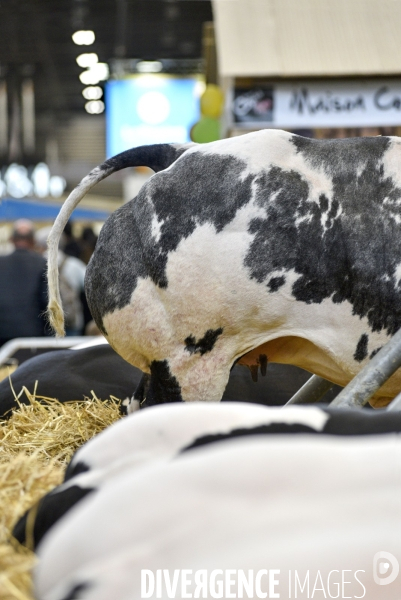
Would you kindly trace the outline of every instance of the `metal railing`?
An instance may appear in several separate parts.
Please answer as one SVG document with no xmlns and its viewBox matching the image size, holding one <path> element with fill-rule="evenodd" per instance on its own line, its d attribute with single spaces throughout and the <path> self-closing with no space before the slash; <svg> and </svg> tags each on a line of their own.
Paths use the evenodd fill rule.
<svg viewBox="0 0 401 600">
<path fill-rule="evenodd" d="M 0 349 L 0 366 L 5 363 L 18 351 L 24 349 L 42 349 L 46 348 L 53 349 L 57 349 L 70 348 L 81 343 L 93 341 L 98 339 L 98 336 L 68 336 L 64 338 L 41 337 L 27 338 L 16 338 L 5 343 Z"/>
<path fill-rule="evenodd" d="M 401 365 L 401 328 L 391 339 L 349 383 L 330 404 L 331 407 L 363 408 L 368 402 L 381 387 L 395 372 Z M 326 382 L 328 387 L 324 385 L 325 380 L 317 376 L 312 376 L 300 390 L 288 401 L 287 405 L 292 404 L 317 402 L 333 384 Z M 390 411 L 401 410 L 401 393 L 386 407 Z"/>
</svg>

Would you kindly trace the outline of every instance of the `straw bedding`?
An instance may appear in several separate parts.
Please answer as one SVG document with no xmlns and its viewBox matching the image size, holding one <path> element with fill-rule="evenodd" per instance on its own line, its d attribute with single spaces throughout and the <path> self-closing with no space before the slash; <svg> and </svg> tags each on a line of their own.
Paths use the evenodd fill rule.
<svg viewBox="0 0 401 600">
<path fill-rule="evenodd" d="M 18 365 L 10 365 L 12 366 L 6 365 L 8 366 L 0 366 L 0 381 L 1 381 L 7 377 L 13 372 L 16 370 L 17 366 Z"/>
<path fill-rule="evenodd" d="M 30 404 L 21 404 L 17 398 L 18 408 L 8 421 L 0 421 L 0 600 L 32 600 L 31 571 L 36 559 L 31 551 L 21 546 L 11 536 L 10 532 L 17 519 L 45 493 L 61 482 L 66 464 L 78 447 L 119 418 L 119 400 L 113 397 L 104 402 L 95 397 L 82 402 L 61 403 L 54 399 L 40 397 L 23 388 Z"/>
</svg>

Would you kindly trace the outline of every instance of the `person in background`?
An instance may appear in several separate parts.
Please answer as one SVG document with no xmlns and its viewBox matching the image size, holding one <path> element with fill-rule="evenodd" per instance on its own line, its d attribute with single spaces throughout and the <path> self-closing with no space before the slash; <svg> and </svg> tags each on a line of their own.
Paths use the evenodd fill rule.
<svg viewBox="0 0 401 600">
<path fill-rule="evenodd" d="M 81 252 L 81 246 L 78 240 L 74 237 L 72 229 L 72 225 L 71 221 L 68 221 L 64 229 L 64 234 L 63 251 L 66 255 L 75 257 L 76 258 L 80 258 Z"/>
<path fill-rule="evenodd" d="M 95 249 L 96 244 L 98 239 L 96 235 L 91 227 L 85 227 L 82 232 L 81 238 L 79 240 L 81 248 L 81 252 L 80 257 L 82 261 L 86 264 L 88 264 L 91 257 Z"/>
<path fill-rule="evenodd" d="M 34 224 L 30 221 L 23 219 L 14 222 L 11 241 L 15 249 L 11 254 L 0 256 L 0 346 L 12 339 L 20 337 L 40 337 L 51 334 L 47 328 L 45 314 L 47 303 L 46 263 L 43 257 L 34 251 Z"/>
<path fill-rule="evenodd" d="M 60 243 L 58 257 L 60 293 L 63 305 L 65 320 L 66 336 L 83 335 L 85 323 L 84 316 L 84 309 L 82 301 L 84 296 L 84 281 L 86 266 L 82 261 L 75 257 L 67 255 L 64 251 L 66 240 L 63 233 Z M 45 227 L 38 230 L 35 235 L 36 246 L 39 252 L 46 256 L 47 248 L 47 238 L 52 227 Z"/>
</svg>

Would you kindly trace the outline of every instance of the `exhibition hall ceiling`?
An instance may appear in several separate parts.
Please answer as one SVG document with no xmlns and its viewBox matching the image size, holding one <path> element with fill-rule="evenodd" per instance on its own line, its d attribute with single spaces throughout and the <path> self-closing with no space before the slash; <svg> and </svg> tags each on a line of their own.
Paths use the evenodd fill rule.
<svg viewBox="0 0 401 600">
<path fill-rule="evenodd" d="M 76 63 L 76 57 L 83 52 L 97 53 L 99 62 L 108 62 L 114 58 L 137 58 L 150 60 L 160 58 L 194 59 L 201 56 L 202 22 L 212 20 L 211 3 L 207 0 L 0 0 L 0 83 L 6 81 L 9 100 L 13 97 L 13 90 L 19 90 L 23 79 L 32 78 L 34 83 L 36 112 L 37 119 L 45 118 L 56 121 L 84 112 L 85 100 L 82 95 L 83 85 L 78 77 L 84 70 Z M 78 30 L 93 30 L 97 39 L 89 46 L 78 46 L 72 40 L 72 34 Z"/>
</svg>

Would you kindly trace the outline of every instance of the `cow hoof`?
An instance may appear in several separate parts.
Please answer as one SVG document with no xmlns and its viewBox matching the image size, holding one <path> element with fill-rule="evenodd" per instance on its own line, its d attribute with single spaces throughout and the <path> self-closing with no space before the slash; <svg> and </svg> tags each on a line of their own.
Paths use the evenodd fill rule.
<svg viewBox="0 0 401 600">
<path fill-rule="evenodd" d="M 139 410 L 140 409 L 140 405 L 139 401 L 132 397 L 129 401 L 127 405 L 127 413 L 128 415 L 133 413 Z"/>
<path fill-rule="evenodd" d="M 130 402 L 131 399 L 127 397 L 123 400 L 122 401 L 120 405 L 119 411 L 122 416 L 126 416 L 128 413 L 128 409 Z"/>
</svg>

